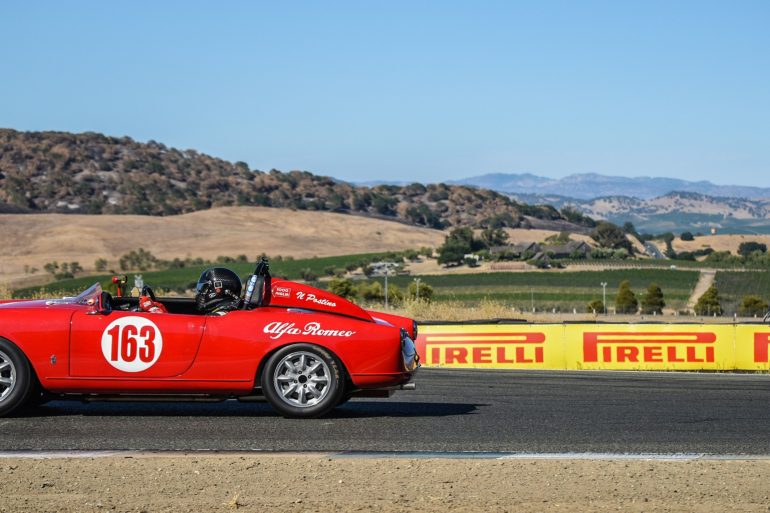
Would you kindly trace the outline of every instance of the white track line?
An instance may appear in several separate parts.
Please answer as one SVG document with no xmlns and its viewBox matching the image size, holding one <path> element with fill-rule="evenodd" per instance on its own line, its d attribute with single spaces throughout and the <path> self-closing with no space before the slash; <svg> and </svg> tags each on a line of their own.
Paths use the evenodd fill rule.
<svg viewBox="0 0 770 513">
<path fill-rule="evenodd" d="M 367 452 L 363 451 L 347 452 L 223 451 L 206 450 L 198 451 L 100 451 L 0 451 L 0 459 L 22 458 L 27 459 L 85 459 L 118 457 L 116 458 L 178 457 L 225 456 L 300 456 L 323 457 L 338 459 L 477 459 L 504 460 L 571 460 L 594 461 L 757 461 L 770 460 L 770 455 L 711 454 L 699 453 L 536 453 L 476 452 Z"/>
</svg>

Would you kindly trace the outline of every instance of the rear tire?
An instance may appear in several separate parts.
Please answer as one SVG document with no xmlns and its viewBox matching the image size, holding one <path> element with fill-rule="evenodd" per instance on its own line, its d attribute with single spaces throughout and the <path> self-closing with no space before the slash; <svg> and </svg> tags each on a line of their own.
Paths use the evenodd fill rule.
<svg viewBox="0 0 770 513">
<path fill-rule="evenodd" d="M 17 346 L 4 338 L 0 338 L 0 416 L 7 416 L 25 403 L 30 393 L 32 385 L 32 373 L 30 365 L 27 359 Z"/>
<path fill-rule="evenodd" d="M 345 391 L 340 366 L 332 355 L 323 348 L 308 344 L 293 344 L 279 350 L 270 357 L 265 366 L 260 380 L 263 393 L 274 409 L 286 418 L 311 418 L 323 416 L 337 406 Z"/>
</svg>

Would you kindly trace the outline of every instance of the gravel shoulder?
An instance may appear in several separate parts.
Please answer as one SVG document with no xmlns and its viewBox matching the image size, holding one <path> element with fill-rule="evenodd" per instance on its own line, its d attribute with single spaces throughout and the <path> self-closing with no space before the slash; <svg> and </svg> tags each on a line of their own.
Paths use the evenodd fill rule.
<svg viewBox="0 0 770 513">
<path fill-rule="evenodd" d="M 0 513 L 38 512 L 163 511 L 345 512 L 372 511 L 383 513 L 411 510 L 423 512 L 504 512 L 608 511 L 681 512 L 767 511 L 770 504 L 770 460 L 739 461 L 581 460 L 520 459 L 510 460 L 344 458 L 322 455 L 217 455 L 147 455 L 52 459 L 0 458 Z"/>
</svg>

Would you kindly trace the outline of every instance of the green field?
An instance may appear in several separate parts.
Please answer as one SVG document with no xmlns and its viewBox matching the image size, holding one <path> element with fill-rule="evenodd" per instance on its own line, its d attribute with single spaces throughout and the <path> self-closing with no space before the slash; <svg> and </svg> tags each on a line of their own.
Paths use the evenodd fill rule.
<svg viewBox="0 0 770 513">
<path fill-rule="evenodd" d="M 582 313 L 591 300 L 602 300 L 602 281 L 607 283 L 607 307 L 612 307 L 619 284 L 626 279 L 639 299 L 650 283 L 656 283 L 662 288 L 668 308 L 683 309 L 698 279 L 698 272 L 690 271 L 647 269 L 624 269 L 619 270 L 568 272 L 522 272 L 420 276 L 421 282 L 434 288 L 435 300 L 451 300 L 471 305 L 486 299 L 503 302 L 519 310 L 531 310 L 533 306 L 537 311 L 554 310 L 565 312 L 575 309 Z M 400 276 L 388 279 L 404 290 L 414 278 L 410 276 Z"/>
<path fill-rule="evenodd" d="M 737 312 L 739 306 L 744 296 L 749 295 L 755 295 L 760 297 L 765 301 L 770 301 L 770 271 L 721 272 L 721 271 L 716 274 L 715 283 L 722 299 L 721 304 L 725 314 L 731 315 Z"/>
</svg>

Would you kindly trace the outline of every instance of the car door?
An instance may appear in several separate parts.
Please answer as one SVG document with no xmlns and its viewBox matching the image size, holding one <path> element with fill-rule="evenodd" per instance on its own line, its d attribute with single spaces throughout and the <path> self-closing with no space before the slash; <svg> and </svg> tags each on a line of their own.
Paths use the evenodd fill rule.
<svg viewBox="0 0 770 513">
<path fill-rule="evenodd" d="M 112 311 L 104 314 L 75 313 L 72 318 L 70 336 L 70 372 L 73 377 L 87 377 L 141 379 L 167 378 L 181 375 L 192 366 L 199 348 L 207 317 L 201 315 L 165 314 L 137 312 Z"/>
</svg>

